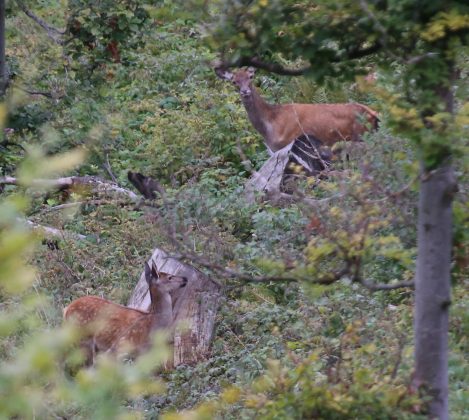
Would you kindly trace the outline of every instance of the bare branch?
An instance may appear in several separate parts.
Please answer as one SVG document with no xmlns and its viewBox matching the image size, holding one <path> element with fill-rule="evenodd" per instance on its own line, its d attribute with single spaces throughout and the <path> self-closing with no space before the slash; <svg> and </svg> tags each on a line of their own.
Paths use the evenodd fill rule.
<svg viewBox="0 0 469 420">
<path fill-rule="evenodd" d="M 398 339 L 398 346 L 396 359 L 391 375 L 391 379 L 395 379 L 397 375 L 399 367 L 400 367 L 402 360 L 402 356 L 405 344 L 406 344 L 406 335 L 401 333 Z"/>
<path fill-rule="evenodd" d="M 367 288 L 373 292 L 375 291 L 388 290 L 393 290 L 401 288 L 414 288 L 415 286 L 414 281 L 404 281 L 393 283 L 386 284 L 374 283 L 370 281 L 363 279 L 358 279 L 357 281 L 362 285 Z"/>
<path fill-rule="evenodd" d="M 113 173 L 112 168 L 109 161 L 109 156 L 107 152 L 106 154 L 106 160 L 104 164 L 103 163 L 103 167 L 108 173 L 113 182 L 117 184 L 117 179 Z"/>
<path fill-rule="evenodd" d="M 27 89 L 24 89 L 20 88 L 22 91 L 30 95 L 37 95 L 44 96 L 48 98 L 53 99 L 54 98 L 53 94 L 49 92 L 37 91 L 31 91 Z"/>
<path fill-rule="evenodd" d="M 54 179 L 37 179 L 26 185 L 25 186 L 37 188 L 49 188 L 68 189 L 74 186 L 79 185 L 92 187 L 92 192 L 107 193 L 115 193 L 126 196 L 135 202 L 139 197 L 134 192 L 119 186 L 119 185 L 110 181 L 106 181 L 94 176 L 86 176 L 82 177 L 74 176 L 66 177 Z M 18 178 L 7 176 L 3 177 L 0 177 L 0 185 L 24 185 Z"/>
<path fill-rule="evenodd" d="M 312 67 L 309 65 L 296 69 L 292 68 L 288 68 L 276 63 L 271 63 L 265 62 L 261 60 L 257 57 L 241 57 L 233 63 L 230 67 L 235 67 L 250 66 L 265 70 L 269 72 L 274 73 L 281 75 L 292 76 L 298 76 L 303 75 L 308 72 Z"/>
<path fill-rule="evenodd" d="M 299 68 L 291 68 L 285 67 L 277 63 L 266 62 L 256 57 L 243 56 L 234 61 L 230 62 L 231 61 L 218 60 L 212 63 L 212 67 L 225 69 L 233 67 L 237 67 L 250 66 L 280 75 L 289 76 L 299 76 L 304 75 L 311 71 L 313 67 L 310 64 Z M 359 59 L 373 54 L 379 51 L 383 47 L 379 42 L 366 48 L 358 48 L 348 51 L 345 58 L 351 60 Z M 331 59 L 332 61 L 337 62 L 343 60 L 340 57 L 335 59 Z"/>
<path fill-rule="evenodd" d="M 15 0 L 21 10 L 29 17 L 34 21 L 46 31 L 49 38 L 59 45 L 63 45 L 64 43 L 63 35 L 65 34 L 65 31 L 56 29 L 48 24 L 42 19 L 40 18 L 27 8 L 25 4 L 20 0 Z"/>
<path fill-rule="evenodd" d="M 72 233 L 48 226 L 44 226 L 30 220 L 17 218 L 17 221 L 25 224 L 32 229 L 38 232 L 42 232 L 46 236 L 50 236 L 57 237 L 62 239 L 85 240 L 87 236 L 76 233 Z"/>
<path fill-rule="evenodd" d="M 124 202 L 115 201 L 107 200 L 87 200 L 83 201 L 70 202 L 50 207 L 46 207 L 32 213 L 31 214 L 41 213 L 42 214 L 71 208 L 80 206 L 86 204 L 94 205 L 119 204 L 124 204 Z"/>
<path fill-rule="evenodd" d="M 248 57 L 244 56 L 232 62 L 218 61 L 213 62 L 212 65 L 215 68 L 223 68 L 238 67 L 249 66 L 265 70 L 269 72 L 278 74 L 280 75 L 297 76 L 303 75 L 308 72 L 311 68 L 309 65 L 298 69 L 288 68 L 276 63 L 265 62 L 256 57 Z"/>
<path fill-rule="evenodd" d="M 386 41 L 388 36 L 387 32 L 383 25 L 381 23 L 373 13 L 369 7 L 367 2 L 364 0 L 360 0 L 360 4 L 361 8 L 364 12 L 373 22 L 375 27 L 383 36 Z"/>
<path fill-rule="evenodd" d="M 309 206 L 314 207 L 324 204 L 328 203 L 333 200 L 343 198 L 345 195 L 345 193 L 338 193 L 331 196 L 319 199 L 315 199 L 307 197 L 302 193 L 296 190 L 294 196 L 293 194 L 279 193 L 279 199 L 286 203 L 291 202 L 301 202 Z"/>
<path fill-rule="evenodd" d="M 433 52 L 429 52 L 424 54 L 412 57 L 407 60 L 407 64 L 414 65 L 428 58 L 433 58 L 438 56 L 439 54 L 440 53 Z"/>
</svg>

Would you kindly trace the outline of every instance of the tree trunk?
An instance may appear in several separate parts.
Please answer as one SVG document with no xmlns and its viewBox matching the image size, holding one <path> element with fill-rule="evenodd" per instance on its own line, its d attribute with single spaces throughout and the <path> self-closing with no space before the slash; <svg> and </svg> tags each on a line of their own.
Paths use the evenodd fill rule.
<svg viewBox="0 0 469 420">
<path fill-rule="evenodd" d="M 4 96 L 8 80 L 8 75 L 6 69 L 5 41 L 5 18 L 6 20 L 5 11 L 5 0 L 0 0 L 0 96 Z"/>
<path fill-rule="evenodd" d="M 163 250 L 156 248 L 148 263 L 153 260 L 159 270 L 175 275 L 188 277 L 188 282 L 187 286 L 172 293 L 173 303 L 173 323 L 175 327 L 174 338 L 173 361 L 166 365 L 166 367 L 176 366 L 182 364 L 192 364 L 204 358 L 208 354 L 214 331 L 216 317 L 221 295 L 220 285 L 211 280 L 201 272 L 190 266 L 168 256 Z M 127 305 L 141 310 L 148 310 L 150 303 L 150 299 L 144 274 L 143 272 Z"/>
<path fill-rule="evenodd" d="M 414 384 L 418 389 L 421 385 L 429 392 L 432 399 L 429 405 L 429 413 L 431 418 L 448 419 L 448 314 L 450 302 L 450 274 L 452 235 L 452 202 L 456 184 L 451 164 L 447 164 L 431 172 L 422 174 L 419 204 L 418 237 L 418 254 L 415 287 L 415 312 L 414 316 L 415 350 L 415 363 Z"/>
</svg>

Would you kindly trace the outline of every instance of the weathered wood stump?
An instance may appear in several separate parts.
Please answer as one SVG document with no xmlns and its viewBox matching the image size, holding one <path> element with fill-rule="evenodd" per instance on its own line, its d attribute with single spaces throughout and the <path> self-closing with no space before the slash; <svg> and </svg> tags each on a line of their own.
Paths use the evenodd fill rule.
<svg viewBox="0 0 469 420">
<path fill-rule="evenodd" d="M 289 145 L 273 154 L 257 172 L 255 172 L 245 185 L 244 193 L 247 201 L 251 202 L 255 201 L 257 196 L 263 196 L 263 198 L 276 202 L 284 200 L 289 200 L 285 193 L 289 193 L 291 189 L 289 183 L 297 177 L 301 177 L 316 176 L 329 167 L 332 159 L 332 154 L 329 150 L 322 147 L 322 142 L 314 137 L 309 135 L 302 135 Z M 291 170 L 294 165 L 301 167 L 301 171 Z"/>
<path fill-rule="evenodd" d="M 204 358 L 208 354 L 215 327 L 215 320 L 221 296 L 220 285 L 215 282 L 193 267 L 168 256 L 163 250 L 156 247 L 148 263 L 154 262 L 159 270 L 170 274 L 187 277 L 188 283 L 186 287 L 172 292 L 173 304 L 174 348 L 172 366 L 177 366 L 181 364 L 192 364 Z M 128 303 L 129 307 L 147 311 L 150 303 L 147 284 L 143 272 Z"/>
</svg>

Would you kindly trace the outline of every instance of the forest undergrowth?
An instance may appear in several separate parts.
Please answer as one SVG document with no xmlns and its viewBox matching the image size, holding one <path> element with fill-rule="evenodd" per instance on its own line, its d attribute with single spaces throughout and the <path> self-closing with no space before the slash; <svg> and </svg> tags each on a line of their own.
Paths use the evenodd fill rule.
<svg viewBox="0 0 469 420">
<path fill-rule="evenodd" d="M 115 393 L 121 407 L 133 415 L 156 419 L 161 413 L 195 408 L 202 402 L 200 416 L 227 418 L 418 418 L 422 400 L 409 391 L 413 357 L 412 316 L 413 295 L 410 289 L 372 292 L 349 276 L 329 286 L 308 281 L 337 268 L 345 258 L 360 258 L 363 277 L 378 284 L 411 279 L 415 269 L 416 243 L 417 168 L 413 149 L 407 139 L 393 136 L 386 126 L 386 113 L 382 112 L 380 130 L 366 136 L 364 147 L 333 164 L 336 173 L 324 180 L 308 180 L 299 186 L 301 193 L 319 202 L 316 206 L 301 201 L 280 207 L 267 202 L 248 204 L 240 199 L 245 181 L 269 157 L 261 138 L 252 128 L 233 88 L 218 80 L 208 64 L 216 57 L 205 47 L 193 21 L 181 19 L 165 22 L 149 7 L 152 25 L 141 35 L 140 45 L 121 52 L 121 63 L 104 62 L 91 71 L 82 60 L 67 62 L 61 48 L 20 12 L 7 20 L 7 54 L 16 79 L 8 98 L 7 139 L 17 147 L 8 146 L 0 157 L 0 176 L 14 175 L 21 164 L 28 169 L 27 156 L 44 154 L 40 159 L 81 148 L 87 157 L 67 175 L 97 175 L 132 190 L 126 172 L 135 170 L 160 181 L 167 197 L 142 204 L 108 197 L 99 199 L 77 189 L 71 193 L 20 188 L 28 202 L 20 207 L 30 221 L 86 236 L 85 241 L 71 238 L 44 240 L 24 257 L 35 270 L 31 297 L 40 297 L 12 335 L 1 330 L 0 352 L 3 363 L 16 356 L 33 331 L 52 331 L 62 323 L 62 309 L 74 299 L 91 293 L 125 305 L 143 269 L 143 264 L 156 246 L 180 255 L 208 274 L 217 277 L 208 265 L 198 264 L 197 254 L 214 265 L 230 268 L 248 276 L 293 274 L 303 282 L 268 281 L 257 285 L 233 278 L 217 278 L 226 288 L 216 326 L 211 354 L 196 366 L 181 366 L 162 375 L 165 385 L 154 395 Z M 450 396 L 451 418 L 460 420 L 469 416 L 469 316 L 467 266 L 454 264 L 454 284 L 450 321 Z M 324 88 L 304 79 L 290 79 L 264 73 L 257 78 L 260 90 L 272 102 L 338 102 L 357 101 L 381 109 L 372 94 L 361 92 L 355 84 L 337 84 Z M 460 190 L 455 208 L 456 253 L 463 251 L 467 237 L 467 173 L 459 169 Z M 86 418 L 91 414 L 83 407 L 94 398 L 89 391 L 78 404 L 51 406 L 47 415 Z M 21 296 L 1 292 L 1 311 L 7 314 L 21 303 Z M 63 17 L 51 15 L 45 5 L 36 11 L 61 26 Z M 19 188 L 7 185 L 1 194 L 14 201 Z M 337 252 L 333 243 L 356 253 Z M 50 96 L 26 93 L 30 90 L 49 92 Z M 40 360 L 29 360 L 32 371 Z M 61 204 L 76 202 L 63 210 Z"/>
</svg>

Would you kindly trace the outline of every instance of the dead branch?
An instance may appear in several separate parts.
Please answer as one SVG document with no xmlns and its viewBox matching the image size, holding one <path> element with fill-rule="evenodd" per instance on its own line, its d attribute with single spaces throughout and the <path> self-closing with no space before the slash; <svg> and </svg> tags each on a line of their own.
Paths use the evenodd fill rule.
<svg viewBox="0 0 469 420">
<path fill-rule="evenodd" d="M 372 292 L 384 290 L 393 290 L 401 288 L 414 288 L 415 286 L 414 281 L 402 281 L 388 284 L 374 283 L 370 281 L 363 279 L 358 279 L 358 282 Z"/>
<path fill-rule="evenodd" d="M 33 230 L 40 233 L 44 234 L 44 236 L 51 236 L 63 239 L 83 240 L 87 238 L 86 236 L 81 234 L 68 232 L 55 228 L 48 226 L 44 226 L 30 220 L 18 218 L 17 219 L 18 222 L 25 224 Z"/>
<path fill-rule="evenodd" d="M 91 205 L 103 205 L 110 204 L 114 205 L 119 204 L 123 205 L 129 203 L 125 201 L 113 200 L 86 200 L 80 201 L 70 202 L 50 207 L 45 207 L 36 211 L 30 214 L 42 213 L 41 214 L 53 212 L 81 206 L 86 204 Z"/>
<path fill-rule="evenodd" d="M 63 35 L 65 34 L 65 30 L 59 30 L 53 27 L 48 24 L 42 19 L 36 15 L 30 10 L 26 6 L 21 0 L 15 0 L 21 10 L 30 18 L 35 22 L 42 28 L 45 30 L 49 38 L 59 45 L 63 45 L 64 43 Z"/>
<path fill-rule="evenodd" d="M 281 202 L 290 203 L 296 203 L 300 202 L 312 207 L 328 203 L 333 200 L 342 198 L 346 195 L 343 193 L 338 193 L 331 196 L 320 199 L 316 199 L 310 198 L 301 193 L 298 191 L 294 194 L 280 193 L 278 197 Z"/>
<path fill-rule="evenodd" d="M 54 179 L 37 179 L 25 186 L 37 188 L 56 188 L 60 190 L 66 190 L 78 185 L 90 187 L 93 192 L 98 193 L 113 193 L 125 196 L 134 201 L 136 201 L 139 197 L 132 191 L 124 188 L 113 182 L 104 180 L 98 177 L 92 176 L 85 176 L 81 177 L 77 176 L 72 176 L 70 177 L 65 177 Z M 0 177 L 0 185 L 24 185 L 18 178 L 7 176 L 3 177 Z"/>
<path fill-rule="evenodd" d="M 20 88 L 20 90 L 21 90 L 26 93 L 33 96 L 44 96 L 53 100 L 54 96 L 53 94 L 49 92 L 39 91 L 31 91 L 27 89 Z"/>
</svg>

